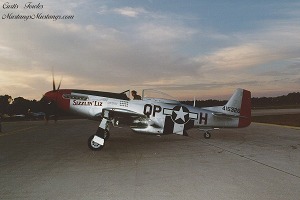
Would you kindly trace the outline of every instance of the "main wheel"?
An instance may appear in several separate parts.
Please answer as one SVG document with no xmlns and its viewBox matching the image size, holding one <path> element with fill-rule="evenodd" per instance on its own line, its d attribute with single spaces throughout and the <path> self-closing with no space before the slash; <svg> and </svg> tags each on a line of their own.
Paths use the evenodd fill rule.
<svg viewBox="0 0 300 200">
<path fill-rule="evenodd" d="M 207 139 L 211 138 L 211 135 L 208 131 L 204 133 L 204 138 Z"/>
<path fill-rule="evenodd" d="M 94 141 L 93 140 L 95 135 L 91 135 L 88 140 L 88 147 L 92 150 L 97 151 L 101 150 L 104 146 L 104 145 L 99 144 Z"/>
</svg>

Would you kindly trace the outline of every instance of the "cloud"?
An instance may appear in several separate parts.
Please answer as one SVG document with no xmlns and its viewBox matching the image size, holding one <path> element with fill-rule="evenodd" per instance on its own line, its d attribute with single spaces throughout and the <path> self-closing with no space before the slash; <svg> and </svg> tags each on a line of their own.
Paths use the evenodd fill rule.
<svg viewBox="0 0 300 200">
<path fill-rule="evenodd" d="M 237 32 L 227 36 L 218 38 L 218 42 L 220 42 L 219 48 L 215 48 L 207 52 L 202 53 L 192 59 L 199 65 L 198 73 L 203 75 L 201 79 L 203 82 L 207 82 L 213 85 L 213 81 L 218 80 L 222 80 L 225 87 L 231 87 L 234 82 L 240 83 L 244 80 L 251 81 L 244 86 L 253 91 L 253 94 L 258 96 L 265 95 L 271 95 L 290 92 L 300 90 L 296 83 L 299 79 L 300 75 L 297 71 L 299 68 L 299 60 L 300 48 L 298 42 L 300 39 L 300 32 L 299 13 L 298 17 L 290 19 L 276 19 L 259 21 L 257 28 L 247 32 Z M 214 42 L 216 33 L 212 32 L 207 38 Z M 293 17 L 296 17 L 294 12 Z"/>
<path fill-rule="evenodd" d="M 64 88 L 69 87 L 74 88 L 102 90 L 108 90 L 119 92 L 126 89 L 132 85 L 141 85 L 145 82 L 149 82 L 170 77 L 174 79 L 186 74 L 187 69 L 192 70 L 197 68 L 189 59 L 174 52 L 170 46 L 176 46 L 185 34 L 191 34 L 184 32 L 184 27 L 176 26 L 151 25 L 152 29 L 158 27 L 158 30 L 165 33 L 164 40 L 159 40 L 155 42 L 156 38 L 145 38 L 141 36 L 147 35 L 146 30 L 137 26 L 133 35 L 140 35 L 139 37 L 128 38 L 128 34 L 113 28 L 104 26 L 97 26 L 90 24 L 67 23 L 63 21 L 50 22 L 30 22 L 27 26 L 11 23 L 7 23 L 0 31 L 1 36 L 7 40 L 0 40 L 1 50 L 1 59 L 0 70 L 6 71 L 8 66 L 14 71 L 20 73 L 15 77 L 12 72 L 6 76 L 12 81 L 4 81 L 11 84 L 14 82 L 19 83 L 23 86 L 37 83 L 39 81 L 46 86 L 39 88 L 39 92 L 32 90 L 23 90 L 23 96 L 33 96 L 33 93 L 38 93 L 48 90 L 49 83 L 37 78 L 40 76 L 47 77 L 51 77 L 51 68 L 54 67 L 57 75 L 71 76 L 72 78 L 64 78 L 62 86 Z M 30 84 L 25 84 L 27 75 L 26 71 L 32 71 L 38 68 L 45 72 L 31 78 Z M 157 51 L 157 44 L 159 43 L 164 47 Z M 18 37 L 21 32 L 24 37 Z M 148 25 L 142 24 L 144 28 Z M 13 34 L 10 30 L 14 30 Z"/>
<path fill-rule="evenodd" d="M 164 43 L 172 41 L 179 42 L 177 41 L 187 40 L 197 33 L 198 32 L 194 29 L 182 26 L 176 25 L 165 25 L 150 23 L 146 23 L 141 25 L 138 27 L 138 35 L 143 39 L 151 42 L 160 43 Z"/>
<path fill-rule="evenodd" d="M 125 7 L 124 7 L 122 8 L 116 8 L 112 10 L 114 12 L 121 15 L 128 17 L 136 17 L 140 15 L 141 14 L 149 13 L 147 11 L 142 8 Z"/>
<path fill-rule="evenodd" d="M 14 97 L 18 97 L 21 96 L 33 99 L 36 98 L 40 98 L 45 91 L 46 90 L 42 90 L 43 87 L 41 87 L 43 84 L 47 79 L 47 77 L 51 78 L 51 76 L 50 76 L 44 72 L 43 72 L 38 69 L 34 70 L 24 70 L 20 71 L 20 70 L 16 71 L 12 70 L 0 70 L 1 77 L 0 81 L 2 94 L 8 94 Z M 49 81 L 49 88 L 46 89 L 50 90 L 51 88 L 51 84 Z"/>
<path fill-rule="evenodd" d="M 268 63 L 268 62 L 281 59 L 283 56 L 279 54 L 275 51 L 272 51 L 264 47 L 259 44 L 251 43 L 247 43 L 245 44 L 241 44 L 237 46 L 230 47 L 224 48 L 205 56 L 196 57 L 195 60 L 196 61 L 203 64 L 207 67 L 230 69 L 254 67 L 258 65 Z"/>
<path fill-rule="evenodd" d="M 296 88 L 296 81 L 300 79 L 298 74 L 300 49 L 298 42 L 300 38 L 300 24 L 296 19 L 282 20 L 259 21 L 253 30 L 226 33 L 221 30 L 217 31 L 213 24 L 207 28 L 199 19 L 200 15 L 153 11 L 142 7 L 124 6 L 109 7 L 96 2 L 92 8 L 84 1 L 73 4 L 63 4 L 68 13 L 75 13 L 75 20 L 69 21 L 1 21 L 0 38 L 0 73 L 11 70 L 17 73 L 5 73 L 5 78 L 0 78 L 0 82 L 8 84 L 1 89 L 1 93 L 12 88 L 24 96 L 31 96 L 38 95 L 43 91 L 51 89 L 51 67 L 55 68 L 57 76 L 64 75 L 63 88 L 73 88 L 103 90 L 119 92 L 130 87 L 139 88 L 146 87 L 166 89 L 177 96 L 188 97 L 192 92 L 204 97 L 209 95 L 230 93 L 237 87 L 244 87 L 255 90 L 270 91 L 275 83 L 277 91 L 280 85 L 277 81 L 281 74 L 285 79 L 281 81 L 283 87 Z M 51 9 L 57 9 L 54 2 L 53 7 L 45 6 L 51 14 Z M 36 68 L 40 70 L 37 76 L 32 76 Z M 15 86 L 9 88 L 8 83 Z"/>
<path fill-rule="evenodd" d="M 98 14 L 103 15 L 111 14 L 115 14 L 127 17 L 135 18 L 139 16 L 148 14 L 151 15 L 151 13 L 147 11 L 143 8 L 139 7 L 125 7 L 113 8 L 109 8 L 105 5 L 101 5 L 98 10 Z"/>
</svg>

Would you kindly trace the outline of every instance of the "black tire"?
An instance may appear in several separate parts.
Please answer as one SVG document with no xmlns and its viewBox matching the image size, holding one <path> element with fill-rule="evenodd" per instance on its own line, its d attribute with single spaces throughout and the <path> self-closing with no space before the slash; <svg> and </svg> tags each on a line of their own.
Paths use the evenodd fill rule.
<svg viewBox="0 0 300 200">
<path fill-rule="evenodd" d="M 209 132 L 205 132 L 204 135 L 205 140 L 206 139 L 210 139 L 211 138 L 211 134 Z"/>
<path fill-rule="evenodd" d="M 97 151 L 101 150 L 104 146 L 105 145 L 101 145 L 96 143 L 92 141 L 95 135 L 91 135 L 88 140 L 88 146 L 91 150 L 96 151 Z"/>
</svg>

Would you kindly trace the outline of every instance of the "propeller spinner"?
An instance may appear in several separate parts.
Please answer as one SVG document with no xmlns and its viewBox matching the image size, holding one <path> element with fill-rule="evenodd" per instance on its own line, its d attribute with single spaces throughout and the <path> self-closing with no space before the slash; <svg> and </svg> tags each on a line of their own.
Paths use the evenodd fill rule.
<svg viewBox="0 0 300 200">
<path fill-rule="evenodd" d="M 54 76 L 54 72 L 52 70 L 52 90 L 45 93 L 40 101 L 42 104 L 43 109 L 46 115 L 46 119 L 48 122 L 50 114 L 51 115 L 54 115 L 55 122 L 57 120 L 58 106 L 58 104 L 60 100 L 62 95 L 60 89 L 60 88 L 62 81 L 62 76 L 61 78 L 58 87 L 56 88 L 55 80 Z"/>
</svg>

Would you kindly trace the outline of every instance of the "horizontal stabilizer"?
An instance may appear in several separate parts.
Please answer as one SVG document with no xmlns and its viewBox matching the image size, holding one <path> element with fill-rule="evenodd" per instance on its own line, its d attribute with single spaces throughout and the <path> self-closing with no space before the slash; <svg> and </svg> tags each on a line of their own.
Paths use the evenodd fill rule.
<svg viewBox="0 0 300 200">
<path fill-rule="evenodd" d="M 231 115 L 223 113 L 212 113 L 212 115 L 219 117 L 235 118 L 237 118 L 244 117 L 245 118 L 244 116 L 236 115 L 232 114 L 234 115 Z"/>
</svg>

